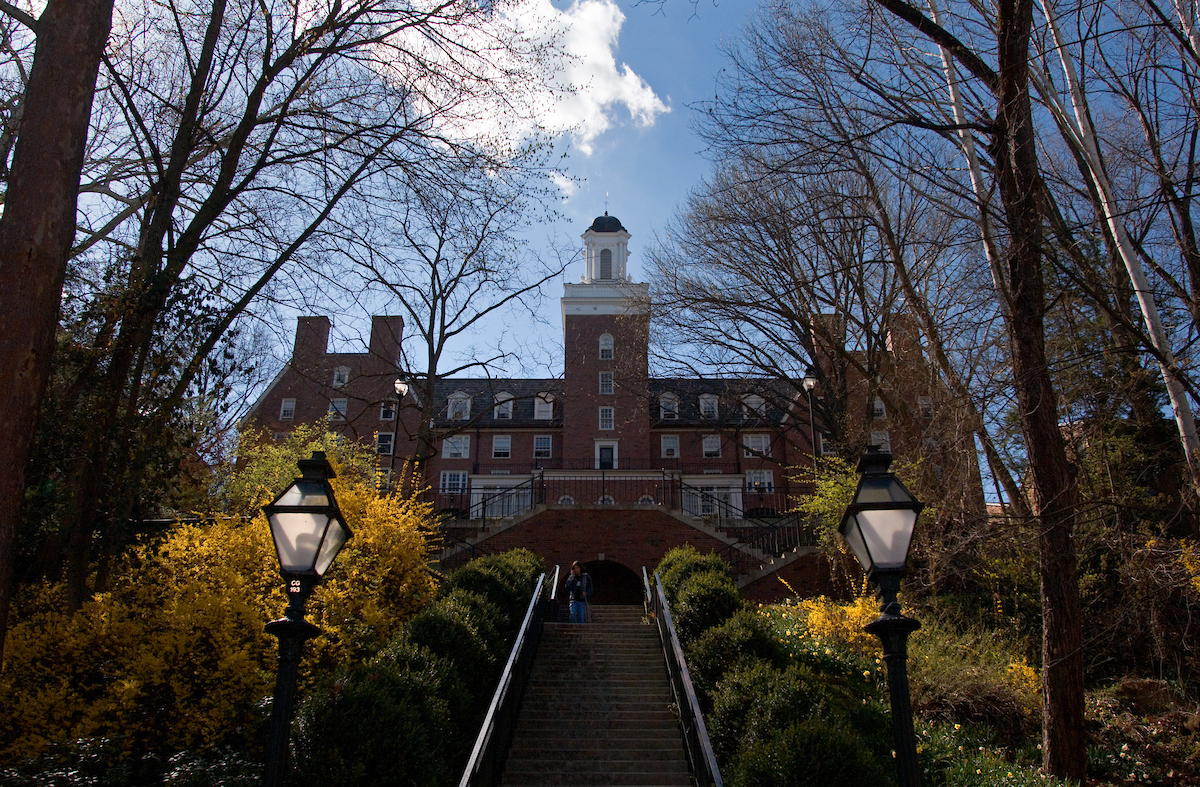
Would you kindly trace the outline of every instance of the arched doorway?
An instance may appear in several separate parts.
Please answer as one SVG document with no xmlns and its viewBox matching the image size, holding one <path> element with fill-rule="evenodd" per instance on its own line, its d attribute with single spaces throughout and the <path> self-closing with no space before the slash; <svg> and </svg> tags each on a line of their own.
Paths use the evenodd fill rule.
<svg viewBox="0 0 1200 787">
<path fill-rule="evenodd" d="M 608 560 L 594 560 L 582 564 L 584 571 L 591 576 L 594 588 L 592 603 L 600 605 L 637 605 L 643 602 L 643 587 L 642 578 L 635 572 L 621 563 Z"/>
</svg>

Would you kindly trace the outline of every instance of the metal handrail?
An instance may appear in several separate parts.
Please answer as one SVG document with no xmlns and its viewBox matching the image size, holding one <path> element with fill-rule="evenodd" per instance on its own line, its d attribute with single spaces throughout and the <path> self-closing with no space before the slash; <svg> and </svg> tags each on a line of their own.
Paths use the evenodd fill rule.
<svg viewBox="0 0 1200 787">
<path fill-rule="evenodd" d="M 651 598 L 654 614 L 670 676 L 685 741 L 690 766 L 698 787 L 723 787 L 723 783 L 683 652 L 674 627 L 660 576 L 655 574 L 655 592 L 651 595 L 647 574 L 643 566 L 645 591 Z"/>
<path fill-rule="evenodd" d="M 529 605 L 511 651 L 459 782 L 459 787 L 493 787 L 499 784 L 524 690 L 533 662 L 544 619 L 547 584 L 547 573 L 539 576 Z M 557 585 L 558 566 L 555 566 L 555 578 L 550 587 Z"/>
</svg>

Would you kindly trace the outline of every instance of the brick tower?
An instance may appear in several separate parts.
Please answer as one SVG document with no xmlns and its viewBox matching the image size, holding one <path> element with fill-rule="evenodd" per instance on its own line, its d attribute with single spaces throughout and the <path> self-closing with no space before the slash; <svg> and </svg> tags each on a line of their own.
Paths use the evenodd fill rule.
<svg viewBox="0 0 1200 787">
<path fill-rule="evenodd" d="M 651 455 L 648 378 L 649 285 L 632 283 L 627 273 L 629 234 L 617 219 L 606 214 L 596 218 L 582 236 L 585 246 L 586 271 L 579 284 L 566 284 L 562 304 L 565 356 L 564 363 L 563 456 L 566 468 L 619 469 L 626 466 L 646 467 Z"/>
</svg>

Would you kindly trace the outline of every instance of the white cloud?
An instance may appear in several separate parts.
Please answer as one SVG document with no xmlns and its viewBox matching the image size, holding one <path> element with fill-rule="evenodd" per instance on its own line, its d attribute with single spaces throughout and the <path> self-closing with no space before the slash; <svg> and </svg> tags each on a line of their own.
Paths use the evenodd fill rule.
<svg viewBox="0 0 1200 787">
<path fill-rule="evenodd" d="M 614 53 L 625 16 L 612 0 L 576 0 L 565 10 L 554 9 L 549 0 L 531 0 L 525 7 L 548 22 L 549 29 L 558 33 L 564 56 L 555 84 L 563 92 L 544 120 L 546 128 L 552 132 L 570 132 L 576 147 L 586 155 L 591 155 L 595 138 L 611 127 L 619 109 L 624 108 L 639 126 L 653 125 L 658 114 L 671 111 L 669 107 L 656 95 L 650 85 L 625 64 L 617 64 Z"/>
<path fill-rule="evenodd" d="M 582 185 L 578 181 L 558 172 L 552 172 L 550 175 L 550 180 L 559 190 L 562 195 L 568 199 L 578 192 Z"/>
</svg>

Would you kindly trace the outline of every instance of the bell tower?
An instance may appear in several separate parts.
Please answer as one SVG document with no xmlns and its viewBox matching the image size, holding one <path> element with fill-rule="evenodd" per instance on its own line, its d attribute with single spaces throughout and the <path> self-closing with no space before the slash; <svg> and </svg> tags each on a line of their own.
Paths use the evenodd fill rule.
<svg viewBox="0 0 1200 787">
<path fill-rule="evenodd" d="M 617 218 L 606 214 L 595 219 L 582 236 L 585 253 L 585 272 L 578 284 L 566 283 L 562 304 L 565 355 L 564 364 L 563 454 L 568 468 L 624 469 L 649 467 L 650 458 L 648 371 L 649 285 L 632 283 L 627 272 L 629 234 Z"/>
</svg>

